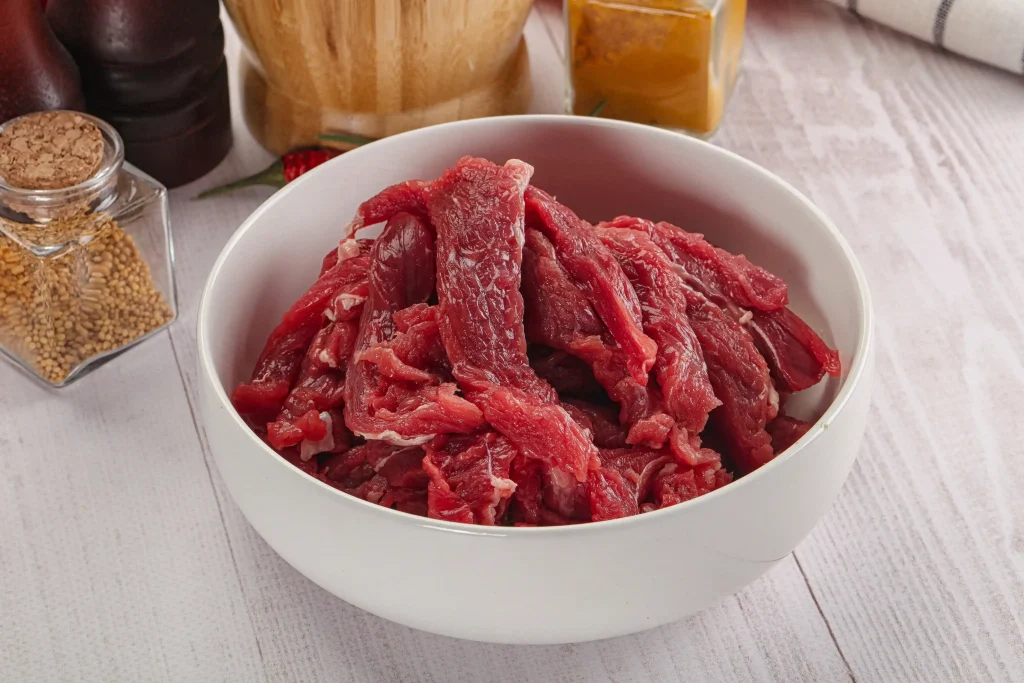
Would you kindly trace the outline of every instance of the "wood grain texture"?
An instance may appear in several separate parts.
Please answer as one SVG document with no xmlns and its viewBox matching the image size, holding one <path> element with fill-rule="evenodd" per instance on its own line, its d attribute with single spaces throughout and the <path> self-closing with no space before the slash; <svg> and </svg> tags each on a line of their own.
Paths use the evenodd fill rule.
<svg viewBox="0 0 1024 683">
<path fill-rule="evenodd" d="M 924 48 L 904 36 L 845 17 L 833 8 L 797 2 L 774 2 L 753 13 L 744 80 L 718 142 L 775 171 L 809 194 L 836 221 L 860 256 L 873 286 L 879 320 L 876 394 L 866 445 L 835 510 L 795 553 L 857 681 L 1003 681 L 1024 679 L 1024 498 L 1024 451 L 1017 438 L 1016 407 L 1024 396 L 1021 362 L 1022 318 L 1010 294 L 1021 285 L 1021 172 L 1024 167 L 1024 126 L 1017 112 L 1024 112 L 1024 83 L 1017 77 Z M 826 20 L 843 30 L 821 31 Z"/>
<path fill-rule="evenodd" d="M 315 144 L 318 133 L 334 131 L 377 137 L 456 119 L 524 112 L 529 98 L 528 62 L 521 34 L 532 0 L 275 0 L 226 0 L 225 4 L 248 49 L 240 58 L 239 80 L 243 83 L 242 109 L 250 129 L 264 146 L 280 154 L 298 146 Z"/>
<path fill-rule="evenodd" d="M 201 286 L 223 243 L 269 191 L 257 189 L 201 203 L 190 201 L 198 191 L 263 167 L 271 157 L 254 144 L 236 115 L 237 147 L 212 175 L 172 193 L 182 317 L 172 329 L 55 397 L 4 365 L 0 371 L 0 681 L 431 681 L 443 682 L 838 681 L 1024 681 L 1024 451 L 1015 435 L 1024 384 L 1024 317 L 1013 304 L 1024 283 L 1024 117 L 1024 81 L 959 60 L 823 5 L 792 0 L 753 1 L 744 75 L 716 142 L 770 168 L 810 195 L 849 237 L 872 283 L 879 317 L 878 377 L 872 423 L 859 462 L 834 509 L 796 552 L 760 581 L 697 616 L 644 634 L 591 644 L 556 647 L 487 646 L 433 636 L 385 622 L 331 597 L 286 565 L 250 528 L 223 488 L 195 419 L 194 326 Z M 534 87 L 532 112 L 563 111 L 560 1 L 540 0 L 525 27 Z M 229 31 L 228 58 L 235 63 L 240 44 Z"/>
<path fill-rule="evenodd" d="M 208 680 L 259 680 L 259 652 L 206 466 L 202 457 L 168 338 L 163 334 L 62 393 L 61 401 L 5 365 L 0 372 L 0 410 L 4 416 L 0 441 L 0 681 L 187 681 L 200 669 Z"/>
</svg>

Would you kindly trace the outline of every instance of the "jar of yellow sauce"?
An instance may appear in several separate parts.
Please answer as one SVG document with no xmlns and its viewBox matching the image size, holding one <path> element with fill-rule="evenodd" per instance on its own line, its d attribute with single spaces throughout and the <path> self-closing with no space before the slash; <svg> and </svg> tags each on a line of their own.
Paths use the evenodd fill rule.
<svg viewBox="0 0 1024 683">
<path fill-rule="evenodd" d="M 567 58 L 569 74 L 568 98 L 570 111 L 584 116 L 598 112 L 600 116 L 681 129 L 704 137 L 717 131 L 739 71 L 747 0 L 565 0 L 568 36 Z"/>
</svg>

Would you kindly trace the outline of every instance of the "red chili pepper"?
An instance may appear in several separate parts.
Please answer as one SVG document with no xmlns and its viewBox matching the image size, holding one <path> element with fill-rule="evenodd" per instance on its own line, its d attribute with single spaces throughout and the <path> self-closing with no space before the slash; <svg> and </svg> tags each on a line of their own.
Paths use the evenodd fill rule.
<svg viewBox="0 0 1024 683">
<path fill-rule="evenodd" d="M 313 148 L 290 152 L 282 157 L 283 172 L 286 183 L 292 181 L 312 169 L 339 155 L 341 151 L 330 148 Z"/>
<path fill-rule="evenodd" d="M 234 182 L 213 188 L 200 194 L 196 199 L 201 199 L 226 193 L 241 188 L 256 185 L 267 185 L 280 188 L 316 167 L 341 154 L 342 150 L 324 147 L 301 149 L 289 152 L 261 172 Z"/>
</svg>

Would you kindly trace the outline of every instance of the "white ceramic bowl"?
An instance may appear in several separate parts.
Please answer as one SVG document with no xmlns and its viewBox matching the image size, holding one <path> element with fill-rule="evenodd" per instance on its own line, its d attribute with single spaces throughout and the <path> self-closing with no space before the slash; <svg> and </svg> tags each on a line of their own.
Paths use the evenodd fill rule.
<svg viewBox="0 0 1024 683">
<path fill-rule="evenodd" d="M 374 614 L 416 628 L 460 638 L 507 643 L 565 643 L 629 634 L 670 622 L 697 611 L 752 582 L 791 552 L 828 510 L 850 471 L 862 438 L 870 395 L 872 322 L 868 288 L 851 249 L 827 218 L 789 185 L 754 164 L 710 144 L 659 129 L 606 120 L 557 116 L 522 116 L 463 121 L 405 133 L 347 153 L 284 188 L 253 213 L 227 244 L 209 276 L 200 308 L 198 336 L 203 420 L 217 465 L 234 500 L 260 535 L 293 567 L 331 593 Z M 812 430 L 787 452 L 753 474 L 699 499 L 634 518 L 559 528 L 487 528 L 436 521 L 385 509 L 339 492 L 290 466 L 251 433 L 230 405 L 228 392 L 248 375 L 266 337 L 282 313 L 314 279 L 321 261 L 360 202 L 390 184 L 412 178 L 432 178 L 467 153 L 500 162 L 516 157 L 536 166 L 535 182 L 592 222 L 625 213 L 669 221 L 699 232 L 781 275 L 788 282 L 792 307 L 841 351 L 844 377 L 822 383 L 793 403 L 801 417 L 824 414 Z"/>
</svg>

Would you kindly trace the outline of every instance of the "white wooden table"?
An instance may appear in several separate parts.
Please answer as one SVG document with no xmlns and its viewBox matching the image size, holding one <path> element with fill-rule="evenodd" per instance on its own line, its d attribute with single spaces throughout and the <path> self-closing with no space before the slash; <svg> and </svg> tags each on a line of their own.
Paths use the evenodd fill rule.
<svg viewBox="0 0 1024 683">
<path fill-rule="evenodd" d="M 1024 418 L 1024 318 L 1019 301 L 1024 282 L 1024 80 L 952 57 L 823 5 L 801 0 L 753 0 L 743 78 L 717 142 L 767 167 L 799 187 L 832 216 L 854 246 L 873 285 L 878 317 L 878 379 L 871 423 L 857 464 L 835 507 L 794 554 L 757 583 L 696 617 L 637 636 L 590 644 L 532 648 L 483 645 L 431 636 L 378 619 L 331 597 L 285 564 L 253 532 L 229 498 L 213 465 L 196 414 L 194 326 L 201 285 L 223 243 L 270 191 L 256 190 L 201 204 L 190 200 L 200 189 L 257 170 L 270 160 L 236 120 L 236 147 L 212 176 L 172 193 L 182 317 L 173 328 L 58 395 L 42 389 L 5 365 L 0 373 L 0 681 L 242 681 L 431 681 L 464 683 L 530 681 L 1024 681 Z M 562 99 L 560 3 L 541 0 L 527 27 L 535 89 L 534 111 L 559 111 Z M 239 48 L 232 33 L 229 55 Z"/>
</svg>

